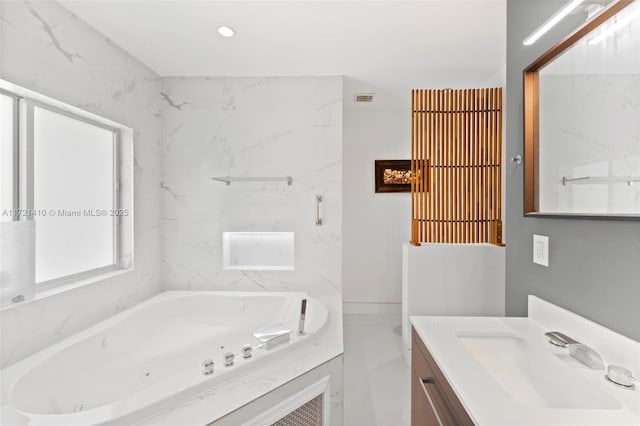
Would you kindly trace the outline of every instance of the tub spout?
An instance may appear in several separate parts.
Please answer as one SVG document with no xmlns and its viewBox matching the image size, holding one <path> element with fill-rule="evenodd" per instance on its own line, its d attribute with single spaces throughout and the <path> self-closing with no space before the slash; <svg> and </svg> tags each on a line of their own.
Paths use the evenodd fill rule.
<svg viewBox="0 0 640 426">
<path fill-rule="evenodd" d="M 305 319 L 306 313 L 307 299 L 302 299 L 301 304 L 301 309 L 298 328 L 298 334 L 300 335 L 304 335 L 305 333 L 305 329 L 304 331 L 305 325 Z"/>
</svg>

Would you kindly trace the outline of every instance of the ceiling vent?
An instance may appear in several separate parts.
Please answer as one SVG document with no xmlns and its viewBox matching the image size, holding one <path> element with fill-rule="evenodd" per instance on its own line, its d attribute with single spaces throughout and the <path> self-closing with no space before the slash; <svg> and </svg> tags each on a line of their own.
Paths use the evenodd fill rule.
<svg viewBox="0 0 640 426">
<path fill-rule="evenodd" d="M 372 103 L 374 99 L 374 93 L 358 93 L 354 95 L 354 101 L 357 103 Z"/>
</svg>

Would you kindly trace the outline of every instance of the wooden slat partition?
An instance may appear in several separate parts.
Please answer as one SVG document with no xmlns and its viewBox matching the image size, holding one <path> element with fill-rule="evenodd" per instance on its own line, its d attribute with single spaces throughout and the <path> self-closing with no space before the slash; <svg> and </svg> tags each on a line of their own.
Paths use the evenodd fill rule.
<svg viewBox="0 0 640 426">
<path fill-rule="evenodd" d="M 502 245 L 501 161 L 502 157 L 502 88 L 448 90 L 412 90 L 412 137 L 411 160 L 412 171 L 411 194 L 412 206 L 411 243 L 418 246 L 422 242 L 457 243 L 487 243 Z"/>
</svg>

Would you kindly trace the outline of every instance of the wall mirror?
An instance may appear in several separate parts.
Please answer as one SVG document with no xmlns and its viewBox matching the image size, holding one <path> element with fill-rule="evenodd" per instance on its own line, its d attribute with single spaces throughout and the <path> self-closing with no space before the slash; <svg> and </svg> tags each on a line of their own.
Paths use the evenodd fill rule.
<svg viewBox="0 0 640 426">
<path fill-rule="evenodd" d="M 524 211 L 526 215 L 536 215 L 640 218 L 640 1 L 611 1 L 597 14 L 565 39 L 554 46 L 524 70 L 524 158 L 525 188 Z"/>
</svg>

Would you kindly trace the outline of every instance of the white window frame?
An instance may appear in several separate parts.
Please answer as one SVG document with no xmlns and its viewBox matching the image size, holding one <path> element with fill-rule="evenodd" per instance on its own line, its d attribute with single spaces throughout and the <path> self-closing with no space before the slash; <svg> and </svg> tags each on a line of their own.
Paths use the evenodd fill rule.
<svg viewBox="0 0 640 426">
<path fill-rule="evenodd" d="M 11 220 L 16 222 L 19 218 L 17 212 L 19 201 L 18 183 L 19 179 L 18 157 L 19 143 L 19 103 L 20 97 L 12 92 L 0 88 L 0 94 L 4 95 L 12 99 L 13 122 L 12 143 L 13 182 L 12 195 L 12 202 L 9 208 L 14 211 Z"/>
<path fill-rule="evenodd" d="M 113 136 L 113 209 L 118 212 L 122 207 L 121 190 L 121 154 L 122 136 L 119 128 L 35 99 L 21 96 L 10 91 L 0 88 L 0 93 L 10 96 L 14 99 L 14 159 L 13 208 L 20 212 L 29 212 L 34 211 L 34 124 L 34 111 L 35 107 L 43 109 L 112 132 Z M 114 222 L 112 263 L 106 266 L 84 271 L 47 281 L 34 283 L 36 292 L 48 291 L 54 288 L 101 276 L 122 269 L 122 243 L 123 233 L 121 216 L 115 213 L 112 217 Z M 32 215 L 19 217 L 16 213 L 12 220 L 36 220 Z"/>
</svg>

